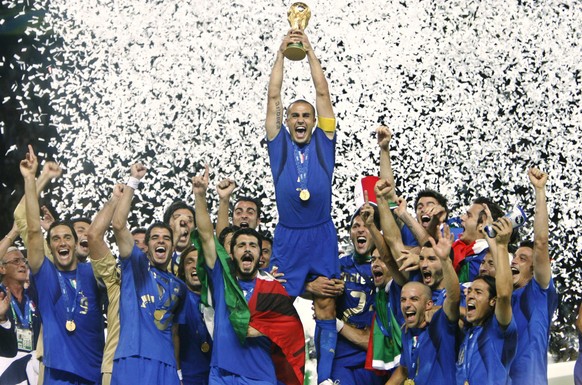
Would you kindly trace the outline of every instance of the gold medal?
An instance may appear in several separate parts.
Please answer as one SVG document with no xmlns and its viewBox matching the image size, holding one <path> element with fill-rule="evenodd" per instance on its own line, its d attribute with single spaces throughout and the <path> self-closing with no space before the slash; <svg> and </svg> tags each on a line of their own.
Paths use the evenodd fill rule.
<svg viewBox="0 0 582 385">
<path fill-rule="evenodd" d="M 204 354 L 205 353 L 209 352 L 210 348 L 210 346 L 207 342 L 203 342 L 201 345 L 201 350 Z"/>
<path fill-rule="evenodd" d="M 67 320 L 66 323 L 66 330 L 70 332 L 71 332 L 75 331 L 76 327 L 76 325 L 74 321 L 72 320 Z"/>
<path fill-rule="evenodd" d="M 302 189 L 300 192 L 299 196 L 302 201 L 306 201 L 310 199 L 310 192 L 306 189 Z"/>
<path fill-rule="evenodd" d="M 165 310 L 156 310 L 154 313 L 154 317 L 157 321 L 161 321 L 166 312 Z"/>
<path fill-rule="evenodd" d="M 406 379 L 404 382 L 404 385 L 415 385 L 415 384 L 414 380 L 410 379 Z"/>
<path fill-rule="evenodd" d="M 464 383 L 464 385 L 469 385 L 469 383 L 467 379 Z"/>
</svg>

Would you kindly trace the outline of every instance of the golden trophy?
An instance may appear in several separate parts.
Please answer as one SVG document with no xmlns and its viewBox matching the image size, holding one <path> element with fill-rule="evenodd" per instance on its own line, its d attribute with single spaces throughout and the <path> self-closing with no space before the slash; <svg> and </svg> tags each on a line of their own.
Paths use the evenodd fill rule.
<svg viewBox="0 0 582 385">
<path fill-rule="evenodd" d="M 297 29 L 303 31 L 307 27 L 311 14 L 310 8 L 305 3 L 297 2 L 291 5 L 287 14 L 288 16 L 288 21 L 292 29 Z M 300 43 L 289 43 L 283 54 L 288 60 L 299 61 L 305 58 L 306 54 L 303 44 L 299 42 Z"/>
</svg>

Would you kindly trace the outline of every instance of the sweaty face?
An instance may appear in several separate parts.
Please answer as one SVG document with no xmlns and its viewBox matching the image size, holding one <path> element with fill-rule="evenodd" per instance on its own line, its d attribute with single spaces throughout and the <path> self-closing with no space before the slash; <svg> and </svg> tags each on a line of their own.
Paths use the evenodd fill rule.
<svg viewBox="0 0 582 385">
<path fill-rule="evenodd" d="M 488 276 L 495 278 L 496 271 L 494 263 L 491 252 L 488 251 L 485 256 L 482 262 L 481 263 L 479 271 L 479 275 Z"/>
<path fill-rule="evenodd" d="M 478 224 L 479 214 L 483 209 L 483 205 L 479 204 L 472 204 L 465 214 L 461 216 L 462 227 L 464 228 L 464 232 L 461 235 L 460 239 L 464 241 L 465 243 L 469 243 L 478 239 L 482 239 L 483 237 L 481 230 L 483 227 L 483 223 Z"/>
<path fill-rule="evenodd" d="M 294 102 L 289 108 L 287 112 L 287 117 L 286 124 L 289 129 L 292 140 L 298 144 L 305 144 L 309 143 L 316 120 L 314 111 L 310 104 L 303 102 Z"/>
<path fill-rule="evenodd" d="M 242 279 L 250 279 L 254 278 L 259 267 L 259 260 L 261 252 L 257 238 L 251 235 L 244 234 L 237 237 L 233 252 L 233 256 L 235 263 L 237 276 Z"/>
<path fill-rule="evenodd" d="M 194 217 L 191 211 L 187 209 L 176 209 L 172 214 L 169 225 L 174 230 L 174 223 L 179 220 L 180 226 L 180 237 L 176 245 L 176 249 L 180 251 L 190 245 L 190 235 L 194 226 Z"/>
<path fill-rule="evenodd" d="M 7 253 L 2 260 L 2 262 L 0 265 L 0 274 L 4 276 L 3 280 L 11 280 L 23 283 L 27 280 L 28 276 L 28 268 L 26 260 L 23 254 L 19 250 L 15 250 Z"/>
<path fill-rule="evenodd" d="M 417 282 L 412 282 L 407 284 L 402 288 L 401 297 L 401 311 L 405 318 L 405 323 L 408 328 L 419 328 L 424 326 L 425 322 L 425 312 L 431 308 L 432 308 L 432 301 L 426 292 L 426 290 L 422 288 L 421 284 Z"/>
<path fill-rule="evenodd" d="M 350 237 L 356 253 L 362 256 L 369 256 L 374 244 L 371 238 L 371 235 L 368 229 L 365 225 L 361 217 L 357 216 L 354 220 L 350 230 Z"/>
<path fill-rule="evenodd" d="M 385 263 L 384 263 L 379 255 L 377 250 L 373 251 L 371 263 L 372 273 L 374 281 L 374 286 L 382 288 L 386 286 L 392 277 L 391 276 Z"/>
<path fill-rule="evenodd" d="M 260 268 L 263 269 L 267 268 L 269 266 L 272 253 L 272 245 L 270 241 L 264 240 L 263 239 L 261 253 L 259 265 Z"/>
<path fill-rule="evenodd" d="M 494 311 L 495 299 L 489 299 L 490 294 L 489 287 L 486 282 L 481 279 L 476 279 L 467 290 L 466 303 L 466 320 L 474 325 L 481 325 Z"/>
<path fill-rule="evenodd" d="M 416 214 L 417 220 L 425 229 L 428 228 L 431 217 L 427 213 L 428 209 L 439 205 L 438 201 L 432 197 L 421 197 L 418 201 L 416 208 Z"/>
<path fill-rule="evenodd" d="M 63 225 L 57 225 L 50 230 L 49 240 L 51 252 L 54 258 L 55 265 L 59 270 L 66 271 L 70 271 L 75 269 L 77 264 L 77 260 L 74 254 L 76 245 L 74 236 L 71 229 L 67 226 Z"/>
<path fill-rule="evenodd" d="M 145 233 L 137 233 L 132 235 L 135 243 L 138 248 L 142 251 L 147 254 L 148 248 L 148 247 L 145 241 Z"/>
<path fill-rule="evenodd" d="M 233 212 L 233 225 L 238 226 L 242 228 L 248 228 L 257 229 L 259 222 L 257 208 L 254 202 L 246 201 L 239 201 L 236 205 Z"/>
<path fill-rule="evenodd" d="M 168 262 L 169 262 L 172 254 L 172 241 L 169 229 L 161 227 L 156 227 L 150 230 L 150 237 L 148 243 L 148 258 L 155 267 L 161 270 L 166 270 Z"/>
<path fill-rule="evenodd" d="M 422 276 L 424 284 L 428 286 L 433 290 L 441 289 L 444 287 L 443 278 L 442 262 L 435 254 L 432 248 L 426 247 L 422 248 L 419 256 L 420 262 L 420 269 Z"/>
<path fill-rule="evenodd" d="M 87 237 L 87 231 L 91 224 L 84 222 L 77 222 L 72 225 L 77 235 L 78 241 L 75 252 L 77 257 L 80 261 L 85 261 L 89 255 L 89 251 Z"/>
<path fill-rule="evenodd" d="M 533 277 L 533 250 L 528 247 L 520 247 L 516 252 L 514 257 L 511 262 L 511 268 L 514 288 L 519 288 L 525 286 Z"/>
<path fill-rule="evenodd" d="M 200 291 L 201 287 L 201 283 L 198 277 L 197 270 L 198 251 L 194 250 L 187 254 L 184 258 L 184 263 L 185 281 L 187 285 L 191 290 L 196 292 Z"/>
</svg>

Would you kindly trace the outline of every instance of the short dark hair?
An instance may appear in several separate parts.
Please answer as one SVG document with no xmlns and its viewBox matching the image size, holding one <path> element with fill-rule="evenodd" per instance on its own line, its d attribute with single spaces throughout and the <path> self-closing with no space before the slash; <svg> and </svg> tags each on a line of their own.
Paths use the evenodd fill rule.
<svg viewBox="0 0 582 385">
<path fill-rule="evenodd" d="M 292 105 L 296 104 L 297 103 L 303 103 L 308 104 L 311 108 L 313 112 L 314 117 L 316 117 L 316 110 L 312 103 L 304 99 L 296 99 L 288 105 L 287 110 L 287 114 Z"/>
<path fill-rule="evenodd" d="M 163 217 L 163 222 L 169 225 L 171 219 L 173 214 L 176 210 L 183 209 L 189 210 L 191 212 L 194 219 L 194 227 L 196 227 L 195 211 L 194 208 L 183 201 L 179 200 L 177 200 L 172 203 L 165 211 Z"/>
<path fill-rule="evenodd" d="M 374 213 L 374 218 L 373 218 L 375 226 L 379 229 L 381 229 L 380 219 L 379 215 L 379 211 L 377 205 L 373 203 L 369 204 L 373 207 Z M 363 205 L 361 207 L 357 209 L 351 217 L 349 225 L 349 229 L 351 229 L 356 218 L 356 217 L 360 216 Z"/>
<path fill-rule="evenodd" d="M 72 222 L 68 221 L 54 221 L 50 226 L 47 232 L 46 239 L 47 243 L 51 244 L 50 243 L 50 236 L 53 229 L 54 228 L 58 226 L 64 226 L 68 227 L 71 231 L 73 235 L 76 244 L 78 241 L 78 237 L 75 230 L 74 229 Z"/>
<path fill-rule="evenodd" d="M 254 204 L 255 204 L 257 213 L 257 218 L 261 219 L 261 214 L 262 208 L 261 204 L 259 200 L 248 196 L 240 196 L 235 202 L 233 208 L 233 212 L 239 202 L 250 202 Z"/>
<path fill-rule="evenodd" d="M 232 238 L 230 246 L 230 250 L 231 254 L 234 254 L 234 248 L 236 244 L 236 240 L 237 240 L 239 236 L 246 235 L 248 235 L 256 237 L 258 243 L 259 249 L 260 250 L 262 250 L 262 237 L 260 233 L 253 229 L 249 228 L 240 228 L 239 230 L 235 231 Z"/>
<path fill-rule="evenodd" d="M 224 228 L 220 233 L 218 237 L 219 242 L 224 248 L 224 243 L 225 239 L 229 234 L 234 233 L 240 229 L 240 228 L 241 227 L 232 225 Z"/>
<path fill-rule="evenodd" d="M 473 282 L 477 280 L 482 280 L 487 284 L 489 292 L 489 299 L 495 298 L 497 296 L 496 287 L 496 283 L 495 278 L 490 276 L 484 275 L 478 275 L 474 280 Z"/>
<path fill-rule="evenodd" d="M 431 189 L 422 189 L 417 195 L 414 204 L 414 209 L 416 212 L 416 208 L 420 199 L 424 197 L 430 197 L 435 199 L 445 210 L 446 215 L 445 219 L 448 218 L 449 211 L 448 206 L 448 201 L 443 195 L 436 191 Z"/>
<path fill-rule="evenodd" d="M 163 228 L 169 230 L 170 234 L 170 238 L 173 246 L 173 231 L 171 227 L 167 224 L 163 222 L 157 221 L 148 227 L 145 234 L 145 241 L 146 245 L 148 243 L 150 238 L 151 232 L 154 228 Z"/>
<path fill-rule="evenodd" d="M 132 236 L 133 235 L 140 234 L 146 234 L 146 228 L 140 227 L 141 228 L 136 228 L 131 231 Z"/>
<path fill-rule="evenodd" d="M 70 218 L 70 223 L 73 225 L 79 222 L 81 222 L 91 224 L 92 222 L 93 221 L 89 218 L 85 217 L 76 217 L 71 219 Z"/>
<path fill-rule="evenodd" d="M 500 206 L 492 201 L 488 198 L 484 197 L 477 197 L 473 202 L 473 204 L 486 204 L 490 210 L 493 221 L 496 221 L 504 215 L 504 213 Z M 480 224 L 485 221 L 486 217 L 484 210 L 481 210 L 478 219 L 477 223 Z"/>
<path fill-rule="evenodd" d="M 180 257 L 180 261 L 178 266 L 177 277 L 183 281 L 185 281 L 185 260 L 187 255 L 193 251 L 197 251 L 198 249 L 192 244 L 188 246 L 181 252 Z"/>
<path fill-rule="evenodd" d="M 532 249 L 534 248 L 534 242 L 530 240 L 527 240 L 520 242 L 518 248 L 525 247 Z"/>
<path fill-rule="evenodd" d="M 269 231 L 265 230 L 263 231 L 261 231 L 260 234 L 262 236 L 262 240 L 271 243 L 272 246 L 273 242 L 273 237 L 271 233 Z"/>
</svg>

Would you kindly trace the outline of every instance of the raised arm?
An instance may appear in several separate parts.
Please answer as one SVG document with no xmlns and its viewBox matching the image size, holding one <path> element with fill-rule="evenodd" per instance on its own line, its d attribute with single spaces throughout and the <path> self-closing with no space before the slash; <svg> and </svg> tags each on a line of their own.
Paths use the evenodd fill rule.
<svg viewBox="0 0 582 385">
<path fill-rule="evenodd" d="M 11 229 L 8 234 L 5 235 L 0 241 L 0 260 L 5 254 L 8 249 L 20 235 L 20 232 L 16 223 L 13 223 L 13 225 Z"/>
<path fill-rule="evenodd" d="M 195 211 L 196 221 L 198 228 L 198 232 L 201 240 L 202 248 L 206 264 L 209 268 L 213 269 L 216 263 L 217 255 L 214 238 L 214 232 L 207 205 L 206 196 L 209 180 L 209 168 L 206 164 L 204 174 L 200 176 L 194 176 L 192 179 L 192 188 L 195 199 Z"/>
<path fill-rule="evenodd" d="M 91 258 L 91 259 L 96 260 L 101 259 L 111 251 L 104 239 L 105 234 L 110 225 L 117 206 L 123 194 L 124 185 L 118 184 L 114 186 L 111 198 L 105 203 L 101 210 L 97 213 L 90 226 L 87 232 L 87 237 Z"/>
<path fill-rule="evenodd" d="M 225 178 L 217 184 L 216 188 L 219 198 L 219 202 L 217 220 L 216 228 L 215 232 L 217 236 L 220 235 L 224 228 L 229 227 L 229 212 L 230 198 L 233 192 L 236 187 L 236 184 L 234 180 L 227 178 Z"/>
<path fill-rule="evenodd" d="M 299 37 L 302 44 L 306 52 L 312 79 L 316 93 L 316 107 L 318 118 L 322 118 L 335 119 L 328 83 L 319 60 L 315 54 L 307 35 L 302 31 L 293 31 L 294 35 Z M 333 129 L 325 127 L 324 132 L 329 139 L 333 139 L 335 132 L 335 120 L 334 122 Z M 320 123 L 320 127 L 327 126 Z"/>
<path fill-rule="evenodd" d="M 510 220 L 506 217 L 502 217 L 492 225 L 497 234 L 495 238 L 489 238 L 485 232 L 485 236 L 490 248 L 496 270 L 496 274 L 495 278 L 497 295 L 495 310 L 495 315 L 499 324 L 503 327 L 508 326 L 512 318 L 512 313 L 511 300 L 513 289 L 512 275 L 509 262 L 508 245 L 512 231 L 512 226 Z M 491 214 L 487 206 L 484 204 L 487 217 L 490 221 Z"/>
<path fill-rule="evenodd" d="M 529 179 L 534 188 L 536 205 L 535 207 L 534 226 L 534 243 L 533 258 L 534 278 L 542 288 L 548 288 L 551 277 L 551 268 L 549 255 L 548 238 L 549 238 L 548 213 L 546 201 L 546 185 L 549 175 L 536 168 L 531 168 L 528 173 Z"/>
<path fill-rule="evenodd" d="M 268 87 L 267 102 L 267 111 L 265 125 L 268 140 L 274 139 L 280 131 L 283 121 L 283 113 L 284 109 L 282 103 L 281 93 L 284 71 L 284 57 L 283 52 L 287 47 L 288 44 L 301 42 L 299 36 L 293 34 L 290 30 L 285 36 L 277 52 L 271 73 Z"/>
<path fill-rule="evenodd" d="M 430 235 L 418 221 L 414 218 L 410 214 L 407 209 L 407 204 L 406 200 L 402 197 L 397 197 L 395 201 L 398 205 L 395 209 L 395 212 L 398 217 L 410 230 L 413 234 L 419 245 L 423 245 L 429 241 Z"/>
<path fill-rule="evenodd" d="M 379 126 L 376 130 L 377 138 L 380 149 L 380 178 L 388 181 L 390 185 L 395 186 L 395 182 L 392 168 L 391 164 L 390 153 L 389 145 L 392 137 L 392 132 L 388 127 L 384 126 Z M 396 202 L 397 197 L 394 189 L 393 189 L 388 197 L 389 201 Z"/>
<path fill-rule="evenodd" d="M 119 250 L 120 258 L 127 258 L 130 256 L 134 246 L 134 240 L 129 229 L 127 227 L 127 222 L 135 189 L 137 189 L 140 181 L 144 176 L 147 170 L 145 166 L 140 163 L 136 163 L 130 167 L 130 177 L 127 183 L 123 188 L 123 193 L 117 205 L 113 218 L 112 225 Z"/>
<path fill-rule="evenodd" d="M 44 259 L 44 246 L 40 223 L 40 218 L 39 205 L 37 195 L 35 175 L 38 167 L 38 160 L 31 145 L 27 146 L 29 150 L 25 159 L 20 162 L 20 170 L 25 182 L 25 193 L 26 219 L 28 238 L 27 255 L 30 269 L 33 274 L 39 271 Z"/>
<path fill-rule="evenodd" d="M 455 237 L 451 234 L 449 226 L 445 224 L 443 237 L 439 230 L 437 233 L 437 238 L 438 242 L 435 242 L 433 238 L 428 238 L 436 255 L 441 261 L 443 273 L 443 280 L 446 292 L 446 297 L 443 305 L 443 309 L 449 321 L 453 322 L 457 322 L 459 318 L 460 290 L 459 279 L 454 269 L 450 255 L 451 248 Z"/>
</svg>

